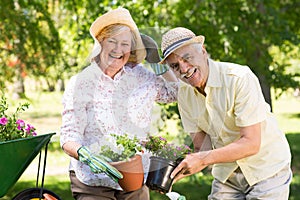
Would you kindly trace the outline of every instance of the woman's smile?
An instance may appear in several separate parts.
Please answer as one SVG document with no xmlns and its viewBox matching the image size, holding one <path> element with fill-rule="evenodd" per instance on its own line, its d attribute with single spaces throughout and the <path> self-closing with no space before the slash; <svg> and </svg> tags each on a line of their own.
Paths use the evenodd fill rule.
<svg viewBox="0 0 300 200">
<path fill-rule="evenodd" d="M 115 59 L 119 59 L 123 58 L 123 54 L 115 53 L 110 53 L 109 55 L 110 57 Z"/>
</svg>

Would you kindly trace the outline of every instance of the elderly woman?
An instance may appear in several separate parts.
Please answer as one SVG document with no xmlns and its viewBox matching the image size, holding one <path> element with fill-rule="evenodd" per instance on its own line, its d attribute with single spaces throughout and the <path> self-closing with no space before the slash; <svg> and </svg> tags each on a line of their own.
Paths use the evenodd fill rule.
<svg viewBox="0 0 300 200">
<path fill-rule="evenodd" d="M 80 73 L 72 77 L 64 93 L 63 100 L 62 125 L 60 139 L 63 150 L 71 157 L 70 168 L 70 176 L 72 193 L 75 199 L 140 199 L 145 200 L 149 199 L 149 193 L 148 188 L 144 185 L 139 189 L 134 191 L 128 192 L 122 190 L 118 183 L 114 181 L 108 173 L 104 173 L 96 167 L 102 164 L 97 162 L 90 147 L 95 144 L 101 144 L 102 139 L 113 133 L 121 135 L 127 133 L 134 135 L 141 139 L 146 138 L 150 128 L 151 116 L 151 111 L 155 101 L 165 103 L 176 101 L 177 89 L 178 81 L 169 76 L 170 70 L 164 74 L 169 79 L 168 81 L 143 67 L 140 63 L 146 58 L 146 51 L 139 32 L 128 10 L 121 8 L 111 11 L 99 17 L 91 26 L 90 32 L 95 42 L 94 48 L 92 54 L 91 64 Z M 119 173 L 112 168 L 113 176 L 118 178 Z M 144 168 L 146 169 L 148 165 L 144 157 Z"/>
</svg>

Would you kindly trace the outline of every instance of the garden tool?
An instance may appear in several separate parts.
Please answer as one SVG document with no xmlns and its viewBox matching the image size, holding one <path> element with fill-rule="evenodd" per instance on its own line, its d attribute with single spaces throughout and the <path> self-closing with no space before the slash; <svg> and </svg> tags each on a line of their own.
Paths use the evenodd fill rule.
<svg viewBox="0 0 300 200">
<path fill-rule="evenodd" d="M 79 148 L 77 152 L 78 152 L 79 160 L 84 163 L 87 164 L 94 173 L 104 173 L 110 177 L 113 181 L 118 182 L 118 180 L 123 178 L 123 175 L 114 167 L 109 164 L 103 157 L 99 157 L 94 155 L 84 146 L 83 146 Z"/>
</svg>

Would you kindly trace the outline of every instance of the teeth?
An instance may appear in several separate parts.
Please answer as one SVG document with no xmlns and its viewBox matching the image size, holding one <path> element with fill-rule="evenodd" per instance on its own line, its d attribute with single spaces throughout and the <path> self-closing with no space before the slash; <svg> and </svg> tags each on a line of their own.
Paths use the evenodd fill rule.
<svg viewBox="0 0 300 200">
<path fill-rule="evenodd" d="M 188 79 L 193 73 L 192 71 L 190 74 L 189 72 L 186 76 Z"/>
<path fill-rule="evenodd" d="M 193 68 L 189 70 L 188 71 L 185 75 L 185 79 L 186 77 L 187 79 L 191 77 L 194 73 L 196 70 L 196 68 Z"/>
<path fill-rule="evenodd" d="M 120 59 L 122 56 L 123 55 L 117 55 L 119 54 L 115 55 L 117 54 L 110 54 L 111 57 L 114 58 Z"/>
</svg>

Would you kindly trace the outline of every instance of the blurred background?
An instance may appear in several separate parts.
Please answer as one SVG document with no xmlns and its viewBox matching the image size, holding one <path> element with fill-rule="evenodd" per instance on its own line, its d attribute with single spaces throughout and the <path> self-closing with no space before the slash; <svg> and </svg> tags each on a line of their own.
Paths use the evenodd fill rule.
<svg viewBox="0 0 300 200">
<path fill-rule="evenodd" d="M 21 116 L 36 127 L 38 134 L 57 132 L 50 142 L 45 182 L 45 188 L 52 190 L 66 200 L 72 199 L 69 187 L 68 172 L 68 165 L 69 159 L 61 150 L 59 146 L 59 131 L 61 123 L 61 97 L 69 78 L 83 69 L 89 62 L 88 57 L 94 42 L 89 34 L 89 28 L 91 24 L 97 17 L 114 8 L 121 6 L 127 8 L 131 13 L 141 32 L 149 35 L 155 39 L 160 47 L 161 36 L 168 29 L 181 26 L 191 29 L 196 35 L 202 35 L 206 37 L 205 46 L 211 57 L 216 60 L 233 62 L 248 65 L 259 78 L 266 100 L 270 105 L 290 143 L 293 157 L 292 164 L 294 178 L 292 183 L 290 199 L 300 199 L 300 146 L 300 54 L 299 48 L 300 34 L 299 23 L 300 4 L 299 0 L 225 0 L 221 1 L 215 0 L 116 0 L 110 1 L 103 0 L 1 0 L 0 5 L 0 88 L 8 99 L 12 110 L 22 102 L 30 102 L 30 108 Z M 166 105 L 156 105 L 154 112 L 152 131 L 163 135 L 169 139 L 190 144 L 189 138 L 182 129 L 176 103 Z M 211 177 L 209 168 L 200 173 L 182 180 L 174 185 L 173 190 L 184 194 L 188 200 L 205 199 L 210 192 Z M 3 199 L 9 200 L 17 193 L 23 189 L 35 186 L 37 163 L 35 159 L 16 184 Z M 152 192 L 151 199 L 167 199 L 164 195 Z"/>
</svg>

